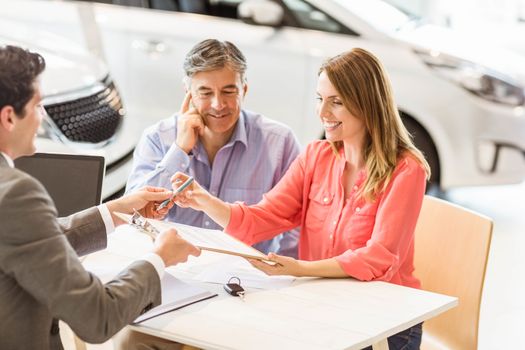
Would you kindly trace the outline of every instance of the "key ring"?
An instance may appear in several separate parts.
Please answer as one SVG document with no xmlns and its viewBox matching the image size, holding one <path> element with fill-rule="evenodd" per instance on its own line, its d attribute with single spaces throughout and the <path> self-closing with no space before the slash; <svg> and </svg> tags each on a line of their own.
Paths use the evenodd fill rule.
<svg viewBox="0 0 525 350">
<path fill-rule="evenodd" d="M 224 288 L 230 295 L 239 297 L 243 300 L 244 300 L 245 292 L 244 288 L 242 288 L 240 278 L 239 278 L 235 276 L 233 278 L 232 276 L 224 286 Z M 234 283 L 235 279 L 238 283 Z"/>
</svg>

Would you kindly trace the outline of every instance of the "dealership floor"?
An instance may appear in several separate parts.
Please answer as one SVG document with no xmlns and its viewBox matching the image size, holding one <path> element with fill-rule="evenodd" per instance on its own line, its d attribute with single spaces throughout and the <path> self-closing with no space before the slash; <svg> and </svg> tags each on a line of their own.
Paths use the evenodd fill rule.
<svg viewBox="0 0 525 350">
<path fill-rule="evenodd" d="M 446 195 L 446 199 L 455 203 L 491 217 L 495 223 L 481 310 L 481 317 L 479 329 L 479 350 L 515 349 L 523 333 L 525 321 L 525 250 L 525 182 L 520 185 L 466 188 L 449 191 Z M 101 345 L 88 345 L 88 349 L 97 350 L 112 350 L 111 341 Z M 66 335 L 66 350 L 75 349 L 72 342 L 67 344 L 71 338 Z"/>
</svg>

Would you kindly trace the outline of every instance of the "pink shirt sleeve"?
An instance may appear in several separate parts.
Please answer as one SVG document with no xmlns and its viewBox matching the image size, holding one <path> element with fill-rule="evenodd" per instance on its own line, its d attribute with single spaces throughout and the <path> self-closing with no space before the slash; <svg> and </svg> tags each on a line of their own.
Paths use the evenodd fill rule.
<svg viewBox="0 0 525 350">
<path fill-rule="evenodd" d="M 335 258 L 346 273 L 351 276 L 363 281 L 376 280 L 383 280 L 390 281 L 394 275 L 399 271 L 401 264 L 408 255 L 413 255 L 413 247 L 414 231 L 422 204 L 426 183 L 426 173 L 417 161 L 410 157 L 405 157 L 396 170 L 389 185 L 379 199 L 380 201 L 376 215 L 374 228 L 371 237 L 365 247 L 353 250 L 348 250 Z"/>
<path fill-rule="evenodd" d="M 233 236 L 250 245 L 269 239 L 283 232 L 294 228 L 300 225 L 301 218 L 305 169 L 304 152 L 291 164 L 289 169 L 275 187 L 263 196 L 263 199 L 256 205 L 248 206 L 241 202 L 230 204 L 231 210 L 231 216 L 230 221 L 225 231 Z"/>
</svg>

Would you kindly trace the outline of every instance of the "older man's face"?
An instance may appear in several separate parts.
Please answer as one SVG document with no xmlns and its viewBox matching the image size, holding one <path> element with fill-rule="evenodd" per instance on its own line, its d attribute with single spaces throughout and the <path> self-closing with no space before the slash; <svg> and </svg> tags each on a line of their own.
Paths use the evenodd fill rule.
<svg viewBox="0 0 525 350">
<path fill-rule="evenodd" d="M 192 103 L 202 117 L 206 126 L 214 133 L 222 134 L 232 132 L 240 115 L 241 109 L 241 104 L 247 89 L 246 84 L 243 84 L 239 73 L 226 66 L 226 67 L 216 70 L 204 72 L 198 72 L 192 76 L 189 89 L 192 97 Z"/>
</svg>

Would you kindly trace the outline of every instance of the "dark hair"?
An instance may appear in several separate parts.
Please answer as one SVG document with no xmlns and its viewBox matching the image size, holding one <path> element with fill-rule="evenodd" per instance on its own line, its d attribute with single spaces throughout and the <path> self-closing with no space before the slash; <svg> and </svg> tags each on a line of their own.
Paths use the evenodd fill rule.
<svg viewBox="0 0 525 350">
<path fill-rule="evenodd" d="M 214 39 L 206 39 L 195 45 L 188 53 L 185 58 L 183 66 L 186 78 L 184 79 L 190 79 L 195 73 L 220 69 L 227 66 L 240 74 L 241 80 L 245 84 L 245 73 L 247 66 L 245 57 L 242 53 L 233 43 L 226 41 L 221 41 Z"/>
<path fill-rule="evenodd" d="M 31 52 L 22 48 L 8 45 L 0 48 L 0 109 L 6 106 L 12 106 L 16 114 L 20 117 L 24 117 L 24 107 L 31 99 L 35 92 L 33 84 L 38 76 L 45 68 L 45 60 L 40 54 Z"/>
</svg>

